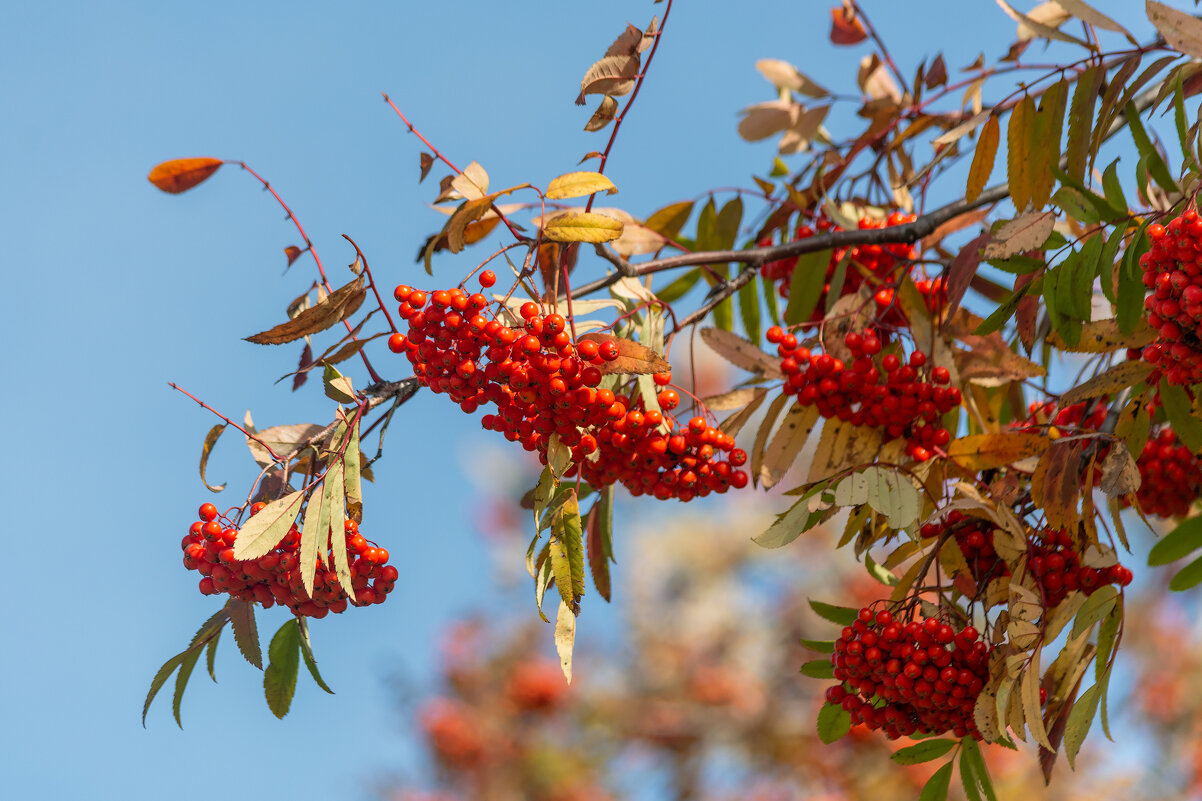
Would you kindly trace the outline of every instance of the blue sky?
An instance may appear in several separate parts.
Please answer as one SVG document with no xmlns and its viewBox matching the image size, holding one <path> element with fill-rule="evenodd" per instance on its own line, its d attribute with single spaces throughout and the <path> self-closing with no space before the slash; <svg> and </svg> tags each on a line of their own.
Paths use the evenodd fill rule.
<svg viewBox="0 0 1202 801">
<path fill-rule="evenodd" d="M 300 217 L 333 276 L 353 257 L 338 235 L 348 232 L 368 254 L 382 285 L 421 280 L 412 254 L 442 218 L 426 209 L 435 187 L 416 183 L 419 146 L 379 98 L 383 90 L 456 162 L 480 161 L 498 186 L 546 182 L 604 144 L 604 136 L 580 131 L 591 110 L 573 105 L 580 75 L 629 21 L 643 27 L 664 6 L 628 0 L 603 4 L 521 3 L 178 3 L 117 1 L 14 4 L 0 33 L 0 97 L 5 119 L 0 165 L 0 235 L 7 264 L 2 320 L 9 351 L 2 407 L 9 447 L 0 468 L 9 542 L 7 655 L 0 663 L 6 789 L 15 796 L 200 799 L 230 788 L 246 795 L 306 797 L 319 782 L 341 797 L 369 797 L 369 778 L 384 770 L 417 771 L 422 763 L 386 683 L 399 673 L 420 684 L 432 678 L 437 633 L 451 618 L 496 600 L 463 466 L 488 436 L 445 402 L 419 395 L 391 427 L 392 446 L 369 493 L 364 529 L 389 548 L 402 576 L 388 604 L 315 623 L 313 633 L 323 672 L 339 694 L 328 698 L 302 677 L 291 715 L 277 722 L 261 700 L 259 673 L 243 663 L 227 639 L 218 658 L 219 686 L 198 675 L 184 703 L 184 731 L 175 728 L 165 696 L 140 728 L 140 707 L 151 675 L 216 607 L 180 564 L 178 543 L 200 503 L 210 498 L 195 476 L 201 439 L 215 420 L 165 385 L 174 380 L 234 417 L 250 407 L 258 425 L 328 421 L 331 406 L 314 385 L 294 395 L 273 380 L 294 368 L 296 348 L 267 349 L 240 340 L 283 319 L 283 307 L 314 278 L 307 259 L 284 275 L 282 248 L 297 241 L 281 212 L 249 177 L 228 166 L 195 192 L 172 198 L 152 190 L 144 175 L 159 160 L 200 154 L 244 160 L 271 181 Z M 757 3 L 678 2 L 645 88 L 615 148 L 610 169 L 622 207 L 638 215 L 715 186 L 746 185 L 772 162 L 773 144 L 747 145 L 735 133 L 738 109 L 773 96 L 752 65 L 762 56 L 789 59 L 826 86 L 854 92 L 854 67 L 867 46 L 835 50 L 826 45 L 827 3 L 774 1 Z M 942 43 L 951 70 L 1003 48 L 1014 28 L 992 2 L 884 3 L 866 2 L 907 72 Z M 240 444 L 230 435 L 218 446 L 209 474 L 238 494 L 254 474 Z M 453 284 L 468 266 L 443 257 L 435 275 Z M 401 368 L 379 347 L 374 362 L 399 378 Z M 260 617 L 267 636 L 285 619 L 274 609 Z M 316 780 L 306 762 L 321 754 Z M 1117 15 L 1118 2 L 1095 4 Z"/>
</svg>

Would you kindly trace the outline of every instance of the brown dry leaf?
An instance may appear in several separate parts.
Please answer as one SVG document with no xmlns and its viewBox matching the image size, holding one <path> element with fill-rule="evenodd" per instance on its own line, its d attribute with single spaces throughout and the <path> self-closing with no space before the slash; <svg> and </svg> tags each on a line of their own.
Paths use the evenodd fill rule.
<svg viewBox="0 0 1202 801">
<path fill-rule="evenodd" d="M 610 243 L 610 247 L 625 259 L 633 255 L 642 255 L 657 252 L 666 245 L 666 240 L 662 235 L 643 224 L 635 222 L 624 224 L 622 234 Z"/>
<path fill-rule="evenodd" d="M 626 29 L 618 36 L 606 51 L 605 56 L 626 56 L 635 55 L 638 51 L 644 35 L 642 30 L 627 22 Z"/>
<path fill-rule="evenodd" d="M 1137 491 L 1141 483 L 1141 477 L 1136 462 L 1132 457 L 1125 444 L 1122 440 L 1112 443 L 1111 448 L 1103 462 L 1100 488 L 1109 496 L 1116 497 Z"/>
<path fill-rule="evenodd" d="M 702 339 L 712 350 L 735 366 L 753 373 L 760 373 L 769 378 L 783 378 L 784 374 L 780 370 L 780 359 L 765 352 L 754 344 L 732 332 L 710 327 L 701 330 L 700 334 Z"/>
<path fill-rule="evenodd" d="M 808 147 L 810 142 L 819 132 L 822 124 L 831 106 L 827 105 L 804 110 L 793 125 L 784 133 L 778 147 L 779 153 L 787 155 L 803 151 Z"/>
<path fill-rule="evenodd" d="M 610 340 L 618 345 L 619 357 L 613 361 L 601 363 L 598 367 L 602 375 L 615 374 L 641 375 L 669 371 L 672 367 L 661 355 L 633 340 L 619 338 L 609 334 L 600 332 L 593 332 L 581 335 L 580 340 L 593 340 L 599 344 Z"/>
<path fill-rule="evenodd" d="M 1124 35 L 1134 43 L 1134 39 L 1126 29 L 1109 17 L 1090 6 L 1082 0 L 1056 0 L 1056 3 L 1079 20 L 1099 28 Z"/>
<path fill-rule="evenodd" d="M 158 164 L 148 173 L 148 180 L 162 191 L 174 194 L 181 193 L 196 186 L 211 176 L 224 162 L 220 159 L 204 157 L 171 160 Z"/>
<path fill-rule="evenodd" d="M 365 345 L 374 340 L 387 335 L 387 332 L 381 332 L 366 338 L 355 340 L 342 345 L 336 352 L 328 356 L 324 356 L 318 360 L 319 363 L 333 365 L 340 363 L 357 354 Z"/>
<path fill-rule="evenodd" d="M 1031 493 L 1033 501 L 1044 511 L 1048 525 L 1053 528 L 1075 526 L 1079 519 L 1077 508 L 1081 482 L 1081 467 L 1082 443 L 1077 440 L 1061 440 L 1052 444 L 1041 456 L 1032 477 Z"/>
<path fill-rule="evenodd" d="M 625 95 L 633 89 L 640 69 L 640 56 L 636 55 L 626 55 L 606 56 L 591 65 L 581 81 L 581 90 L 576 100 L 577 105 L 583 105 L 587 94 L 602 94 L 614 97 Z"/>
<path fill-rule="evenodd" d="M 752 402 L 755 398 L 763 395 L 767 390 L 762 387 L 743 387 L 718 395 L 710 396 L 702 399 L 703 405 L 712 411 L 729 411 L 743 408 Z"/>
<path fill-rule="evenodd" d="M 208 433 L 205 438 L 202 448 L 202 454 L 200 459 L 199 470 L 202 481 L 206 488 L 215 493 L 223 490 L 226 486 L 225 482 L 219 485 L 211 485 L 207 482 L 206 473 L 207 463 L 212 450 L 220 436 L 226 428 L 226 423 L 214 425 Z"/>
<path fill-rule="evenodd" d="M 1157 333 L 1141 316 L 1131 334 L 1123 334 L 1119 329 L 1117 320 L 1109 319 L 1083 323 L 1080 339 L 1075 347 L 1068 347 L 1057 332 L 1050 333 L 1046 339 L 1047 343 L 1060 350 L 1079 352 L 1102 353 L 1121 349 L 1142 347 L 1152 343 L 1157 337 Z"/>
<path fill-rule="evenodd" d="M 312 367 L 314 363 L 312 356 L 312 351 L 310 343 L 306 342 L 299 360 L 298 368 L 293 378 L 292 387 L 292 392 L 298 390 L 307 380 L 308 376 L 308 372 Z"/>
<path fill-rule="evenodd" d="M 248 439 L 247 444 L 252 456 L 259 465 L 266 466 L 272 462 L 271 457 L 260 442 L 264 443 L 281 458 L 285 459 L 298 451 L 302 445 L 308 445 L 313 438 L 324 430 L 325 426 L 317 424 L 292 424 L 294 425 L 275 426 L 256 433 L 257 441 Z"/>
<path fill-rule="evenodd" d="M 827 421 L 818 443 L 807 481 L 811 482 L 825 479 L 846 468 L 872 463 L 881 447 L 883 436 L 881 430 L 854 426 L 847 422 L 834 418 Z"/>
<path fill-rule="evenodd" d="M 1148 18 L 1172 48 L 1195 58 L 1202 58 L 1202 21 L 1191 15 L 1153 0 L 1146 0 L 1146 13 Z"/>
<path fill-rule="evenodd" d="M 832 43 L 838 45 L 853 45 L 863 41 L 868 37 L 863 25 L 853 11 L 841 5 L 831 9 L 832 25 L 829 38 Z"/>
<path fill-rule="evenodd" d="M 1008 15 L 1018 23 L 1016 34 L 1019 41 L 1024 42 L 1039 37 L 1053 39 L 1063 35 L 1056 29 L 1070 19 L 1071 15 L 1056 3 L 1050 1 L 1039 4 L 1025 14 L 1019 12 L 1007 3 L 998 0 L 998 3 Z"/>
<path fill-rule="evenodd" d="M 489 176 L 482 166 L 476 161 L 472 161 L 462 172 L 451 178 L 450 186 L 466 200 L 476 200 L 484 197 L 488 192 Z"/>
<path fill-rule="evenodd" d="M 964 245 L 949 265 L 946 273 L 947 319 L 957 310 L 982 260 L 982 248 L 990 238 L 989 233 L 984 233 Z"/>
<path fill-rule="evenodd" d="M 594 132 L 605 128 L 615 117 L 618 107 L 618 102 L 614 97 L 605 96 L 584 127 L 586 132 Z M 590 154 L 581 159 L 581 163 L 595 154 Z M 596 153 L 595 157 L 600 157 L 601 153 Z"/>
<path fill-rule="evenodd" d="M 1036 249 L 1043 244 L 1051 233 L 1055 222 L 1055 214 L 1050 211 L 1025 213 L 1000 227 L 992 236 L 992 240 L 984 246 L 984 259 L 1004 259 L 1023 251 Z"/>
<path fill-rule="evenodd" d="M 447 248 L 452 254 L 461 252 L 466 245 L 466 230 L 467 226 L 479 220 L 490 208 L 496 195 L 487 195 L 483 197 L 466 201 L 457 209 L 447 223 L 444 230 Z"/>
<path fill-rule="evenodd" d="M 743 118 L 739 123 L 737 129 L 740 136 L 748 141 L 760 141 L 790 128 L 796 122 L 803 108 L 795 102 L 784 100 L 774 100 L 755 104 L 742 110 Z"/>
<path fill-rule="evenodd" d="M 1046 375 L 1045 368 L 1012 351 L 999 332 L 993 332 L 986 336 L 967 335 L 961 339 L 970 350 L 956 349 L 955 358 L 961 380 L 989 387 L 998 387 L 1010 382 Z"/>
<path fill-rule="evenodd" d="M 780 481 L 792 465 L 811 434 L 819 419 L 819 411 L 815 404 L 804 408 L 795 404 L 790 407 L 774 437 L 765 450 L 759 473 L 760 485 L 765 489 L 769 489 Z"/>
<path fill-rule="evenodd" d="M 820 99 L 829 95 L 829 91 L 817 84 L 807 76 L 802 73 L 793 65 L 788 62 L 778 59 L 761 59 L 755 63 L 756 69 L 770 82 L 777 88 L 795 91 L 815 99 Z"/>
<path fill-rule="evenodd" d="M 1063 394 L 1060 399 L 1060 405 L 1064 407 L 1091 398 L 1104 396 L 1133 385 L 1145 379 L 1155 367 L 1149 363 L 1142 361 L 1127 361 L 1118 364 L 1072 388 Z"/>
<path fill-rule="evenodd" d="M 284 248 L 287 260 L 287 267 L 290 267 L 303 253 L 302 249 L 296 246 L 291 245 Z"/>
<path fill-rule="evenodd" d="M 421 151 L 420 156 L 420 172 L 419 183 L 425 180 L 431 168 L 435 161 L 434 157 L 430 154 Z"/>
<path fill-rule="evenodd" d="M 947 449 L 948 456 L 957 464 L 970 471 L 978 471 L 1006 466 L 1030 457 L 1043 453 L 1051 444 L 1051 440 L 1043 433 L 1026 432 L 1005 432 L 993 434 L 977 434 L 959 438 L 950 443 Z"/>
<path fill-rule="evenodd" d="M 1015 315 L 1016 327 L 1019 338 L 1029 355 L 1034 345 L 1039 306 L 1039 299 L 1033 293 L 1027 293 L 1020 298 L 1015 309 Z M 1041 269 L 1038 273 L 1015 276 L 1015 292 L 1020 291 L 1044 273 Z"/>
<path fill-rule="evenodd" d="M 996 116 L 990 116 L 979 137 L 971 164 L 966 186 L 965 200 L 970 203 L 976 200 L 984 188 L 994 168 L 1000 137 L 1000 125 Z"/>
<path fill-rule="evenodd" d="M 979 209 L 959 215 L 936 227 L 932 233 L 922 239 L 919 245 L 920 252 L 938 247 L 944 238 L 952 234 L 982 222 L 987 216 L 989 212 L 985 209 Z"/>
<path fill-rule="evenodd" d="M 758 387 L 753 390 L 755 394 L 751 401 L 739 411 L 722 421 L 719 427 L 723 432 L 733 437 L 738 435 L 742 428 L 762 404 L 768 393 L 768 389 L 764 387 Z"/>
<path fill-rule="evenodd" d="M 363 302 L 366 292 L 363 286 L 363 279 L 359 277 L 340 288 L 319 303 L 299 313 L 294 319 L 245 339 L 257 344 L 284 344 L 327 329 L 353 314 Z"/>
<path fill-rule="evenodd" d="M 781 393 L 773 399 L 758 427 L 750 454 L 750 474 L 753 484 L 757 479 L 759 474 L 769 437 L 782 410 L 791 399 L 788 395 Z"/>
<path fill-rule="evenodd" d="M 865 57 L 861 60 L 857 76 L 857 83 L 863 94 L 872 100 L 887 100 L 898 105 L 902 99 L 902 91 L 880 58 L 875 54 Z"/>
<path fill-rule="evenodd" d="M 924 77 L 924 85 L 929 89 L 933 89 L 946 83 L 948 77 L 945 60 L 939 53 L 928 68 Z"/>
</svg>

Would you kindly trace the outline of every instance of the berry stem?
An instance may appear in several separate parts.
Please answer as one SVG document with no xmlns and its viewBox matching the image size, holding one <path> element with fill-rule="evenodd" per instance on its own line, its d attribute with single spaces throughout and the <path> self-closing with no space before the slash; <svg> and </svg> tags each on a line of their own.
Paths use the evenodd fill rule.
<svg viewBox="0 0 1202 801">
<path fill-rule="evenodd" d="M 256 442 L 262 446 L 272 458 L 275 462 L 284 463 L 283 459 L 275 453 L 269 445 L 261 439 L 247 431 L 246 429 L 173 382 L 168 382 L 168 386 L 178 391 L 199 404 L 199 405 L 217 416 L 226 423 L 242 433 L 249 439 Z"/>
<path fill-rule="evenodd" d="M 362 263 L 363 270 L 367 277 L 372 291 L 376 298 L 379 307 L 384 314 L 393 333 L 399 332 L 390 313 L 380 295 L 375 281 L 367 260 L 365 256 L 357 244 L 352 238 L 345 234 L 341 235 L 354 247 L 359 261 Z M 378 382 L 381 380 L 377 375 L 372 376 L 373 381 Z"/>
</svg>

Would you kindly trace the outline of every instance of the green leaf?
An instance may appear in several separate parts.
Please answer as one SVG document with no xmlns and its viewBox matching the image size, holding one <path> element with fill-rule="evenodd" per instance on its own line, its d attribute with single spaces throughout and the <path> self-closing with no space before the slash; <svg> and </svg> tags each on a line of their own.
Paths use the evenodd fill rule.
<svg viewBox="0 0 1202 801">
<path fill-rule="evenodd" d="M 1088 628 L 1109 614 L 1117 600 L 1117 591 L 1113 585 L 1104 585 L 1093 592 L 1086 600 L 1076 614 L 1072 631 L 1072 637 L 1076 637 Z"/>
<path fill-rule="evenodd" d="M 1159 185 L 1168 192 L 1180 192 L 1177 184 L 1160 154 L 1151 141 L 1140 119 L 1138 110 L 1133 103 L 1128 103 L 1124 110 L 1131 133 L 1141 157 L 1147 159 L 1149 172 Z"/>
<path fill-rule="evenodd" d="M 829 289 L 826 294 L 824 316 L 829 315 L 843 293 L 848 268 L 851 261 L 852 248 L 847 248 L 837 263 L 829 284 Z"/>
<path fill-rule="evenodd" d="M 323 385 L 326 396 L 340 404 L 350 404 L 356 401 L 350 378 L 343 376 L 332 364 L 326 363 L 323 369 Z"/>
<path fill-rule="evenodd" d="M 1069 714 L 1066 725 L 1064 739 L 1065 754 L 1071 769 L 1075 770 L 1075 759 L 1096 715 L 1099 701 L 1099 687 L 1095 684 L 1077 698 Z"/>
<path fill-rule="evenodd" d="M 248 663 L 259 669 L 263 669 L 260 643 L 254 613 L 254 603 L 231 599 L 228 604 L 229 615 L 236 643 L 240 651 Z"/>
<path fill-rule="evenodd" d="M 823 744 L 830 744 L 844 737 L 850 731 L 850 714 L 839 705 L 829 704 L 822 705 L 817 717 L 817 732 Z"/>
<path fill-rule="evenodd" d="M 774 160 L 772 169 L 769 173 L 770 177 L 781 177 L 789 174 L 789 167 L 777 156 Z"/>
<path fill-rule="evenodd" d="M 1116 158 L 1105 170 L 1103 174 L 1103 189 L 1107 203 L 1114 209 L 1123 212 L 1127 211 L 1128 205 L 1117 174 L 1117 166 L 1120 159 Z"/>
<path fill-rule="evenodd" d="M 903 748 L 892 754 L 891 759 L 900 765 L 911 765 L 927 762 L 943 756 L 956 746 L 958 741 L 953 739 L 927 739 L 915 745 Z"/>
<path fill-rule="evenodd" d="M 333 690 L 325 683 L 318 670 L 311 645 L 307 622 L 306 618 L 301 617 L 297 619 L 299 625 L 301 653 L 305 664 L 314 680 L 320 688 L 330 694 L 334 694 Z"/>
<path fill-rule="evenodd" d="M 1096 271 L 1104 294 L 1112 304 L 1118 304 L 1114 286 L 1114 278 L 1115 258 L 1121 246 L 1126 230 L 1126 226 L 1116 226 L 1107 239 L 1100 255 Z"/>
<path fill-rule="evenodd" d="M 234 545 L 236 560 L 243 561 L 256 559 L 267 554 L 282 540 L 295 520 L 305 493 L 296 491 L 270 503 L 242 525 Z"/>
<path fill-rule="evenodd" d="M 208 672 L 212 680 L 216 683 L 215 668 L 215 660 L 217 647 L 220 637 L 220 629 L 209 641 L 206 650 L 206 664 Z"/>
<path fill-rule="evenodd" d="M 953 762 L 949 762 L 938 769 L 930 778 L 923 787 L 919 797 L 919 801 L 945 801 L 949 790 Z"/>
<path fill-rule="evenodd" d="M 264 690 L 267 703 L 273 714 L 281 719 L 287 715 L 296 688 L 300 657 L 300 631 L 297 619 L 293 618 L 284 624 L 272 638 L 269 648 L 269 663 L 264 673 Z"/>
<path fill-rule="evenodd" d="M 1181 69 L 1173 71 L 1174 79 L 1174 120 L 1183 157 L 1183 162 L 1185 166 L 1196 170 L 1198 166 L 1192 149 L 1184 103 L 1183 84 Z"/>
<path fill-rule="evenodd" d="M 188 650 L 181 661 L 175 684 L 173 703 L 173 714 L 178 726 L 182 729 L 181 711 L 182 699 L 191 674 L 202 652 L 203 647 L 195 647 Z"/>
<path fill-rule="evenodd" d="M 1043 280 L 1037 280 L 1027 284 L 1015 292 L 1008 298 L 975 329 L 974 333 L 981 336 L 1000 330 L 1008 322 L 1013 318 L 1019 301 L 1030 292 L 1042 292 Z M 1142 310 L 1142 299 L 1140 299 L 1140 307 Z"/>
<path fill-rule="evenodd" d="M 815 613 L 824 619 L 842 626 L 851 626 L 857 618 L 858 610 L 846 607 L 832 605 L 810 599 L 808 603 Z"/>
<path fill-rule="evenodd" d="M 1146 289 L 1143 284 L 1138 259 L 1148 250 L 1148 239 L 1146 235 L 1147 220 L 1136 232 L 1124 253 L 1118 272 L 1117 312 L 1116 316 L 1120 331 L 1125 334 L 1131 334 L 1143 316 Z"/>
<path fill-rule="evenodd" d="M 1069 124 L 1065 155 L 1066 161 L 1066 172 L 1078 180 L 1083 180 L 1089 153 L 1091 127 L 1098 90 L 1105 75 L 1105 69 L 1099 64 L 1089 66 L 1079 77 L 1074 92 L 1068 117 Z"/>
<path fill-rule="evenodd" d="M 584 593 L 584 549 L 581 520 L 574 488 L 569 497 L 553 518 L 550 546 L 550 558 L 557 588 L 563 601 L 575 614 L 579 613 L 580 599 Z"/>
<path fill-rule="evenodd" d="M 302 583 L 307 594 L 313 597 L 316 569 L 319 552 L 319 544 L 323 537 L 328 539 L 328 511 L 323 508 L 326 493 L 314 491 L 311 496 L 306 507 L 302 522 L 300 547 L 298 552 L 299 566 Z M 323 487 L 330 482 L 330 473 L 328 469 L 324 479 Z"/>
<path fill-rule="evenodd" d="M 759 294 L 757 284 L 762 280 L 758 277 L 744 284 L 737 293 L 741 320 L 748 339 L 753 342 L 759 343 L 761 336 L 761 324 Z"/>
<path fill-rule="evenodd" d="M 800 639 L 800 644 L 811 650 L 822 653 L 834 653 L 834 641 L 823 641 L 807 639 Z"/>
<path fill-rule="evenodd" d="M 763 548 L 778 548 L 790 544 L 802 534 L 817 525 L 823 517 L 823 511 L 815 512 L 810 509 L 811 498 L 826 487 L 827 482 L 818 482 L 784 513 L 780 514 L 768 529 L 751 540 Z"/>
<path fill-rule="evenodd" d="M 360 425 L 357 418 L 350 430 L 350 438 L 344 452 L 344 485 L 347 513 L 348 517 L 358 523 L 362 523 L 362 507 L 363 503 L 361 475 L 361 460 Z"/>
<path fill-rule="evenodd" d="M 1175 574 L 1168 584 L 1171 591 L 1182 591 L 1190 589 L 1202 582 L 1202 557 L 1199 557 L 1188 564 Z"/>
<path fill-rule="evenodd" d="M 1148 560 L 1149 566 L 1159 566 L 1171 563 L 1202 547 L 1202 516 L 1196 516 L 1182 521 L 1176 527 L 1157 542 L 1150 550 Z"/>
<path fill-rule="evenodd" d="M 1193 414 L 1190 399 L 1183 387 L 1170 384 L 1162 378 L 1159 389 L 1161 400 L 1168 420 L 1177 436 L 1194 453 L 1202 452 L 1202 421 Z"/>
<path fill-rule="evenodd" d="M 1038 208 L 1046 205 L 1051 195 L 1054 184 L 1053 169 L 1058 162 L 1068 90 L 1068 82 L 1062 79 L 1042 93 L 1031 134 L 1030 147 L 1031 202 Z"/>
<path fill-rule="evenodd" d="M 205 621 L 195 634 L 186 650 L 174 656 L 162 665 L 152 680 L 151 685 L 144 703 L 142 719 L 144 728 L 146 715 L 153 700 L 165 682 L 181 663 L 194 652 L 198 656 L 200 652 L 210 640 L 218 634 L 229 618 L 228 604 L 216 612 Z"/>
<path fill-rule="evenodd" d="M 979 747 L 975 739 L 969 735 L 961 739 L 961 751 L 960 764 L 962 780 L 966 791 L 970 798 L 980 798 L 980 792 L 984 793 L 985 798 L 989 801 L 997 801 L 997 797 L 991 781 Z"/>
<path fill-rule="evenodd" d="M 781 320 L 778 305 L 778 293 L 777 286 L 774 281 L 761 280 L 765 302 L 768 312 L 768 317 L 772 325 L 781 325 Z"/>
<path fill-rule="evenodd" d="M 800 671 L 804 676 L 820 679 L 834 679 L 833 666 L 829 659 L 820 659 L 806 662 L 802 664 Z"/>
<path fill-rule="evenodd" d="M 826 250 L 804 254 L 799 257 L 791 275 L 789 296 L 784 315 L 785 324 L 792 326 L 807 321 L 811 318 L 823 291 L 826 280 L 826 274 L 831 256 L 831 250 Z"/>
<path fill-rule="evenodd" d="M 1100 222 L 1100 216 L 1084 194 L 1075 188 L 1068 186 L 1062 186 L 1052 195 L 1052 201 L 1066 213 L 1073 218 L 1088 225 L 1092 225 Z"/>
<path fill-rule="evenodd" d="M 147 713 L 151 704 L 164 683 L 179 666 L 189 652 L 185 651 L 170 658 L 159 669 L 152 680 L 149 691 L 144 703 L 142 718 L 144 728 Z"/>
<path fill-rule="evenodd" d="M 1112 650 L 1117 639 L 1118 632 L 1123 616 L 1123 602 L 1121 596 L 1104 619 L 1098 631 L 1095 662 L 1095 677 L 1099 682 L 1109 663 Z"/>
<path fill-rule="evenodd" d="M 727 297 L 712 309 L 712 316 L 715 326 L 720 329 L 726 331 L 733 331 L 733 304 L 730 297 Z M 724 280 L 728 280 L 730 276 L 730 272 L 729 265 L 717 265 L 714 269 Z"/>
</svg>

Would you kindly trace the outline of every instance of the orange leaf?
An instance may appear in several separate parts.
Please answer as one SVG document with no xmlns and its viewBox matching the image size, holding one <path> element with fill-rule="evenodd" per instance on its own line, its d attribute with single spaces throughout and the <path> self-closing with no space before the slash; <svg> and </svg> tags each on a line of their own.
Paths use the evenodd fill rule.
<svg viewBox="0 0 1202 801">
<path fill-rule="evenodd" d="M 599 332 L 593 332 L 581 335 L 580 340 L 592 340 L 598 343 L 613 341 L 618 347 L 619 355 L 617 359 L 597 365 L 602 375 L 613 374 L 628 374 L 632 375 L 651 374 L 670 370 L 670 364 L 654 351 L 634 341 Z"/>
<path fill-rule="evenodd" d="M 867 38 L 867 34 L 862 24 L 851 10 L 843 6 L 837 6 L 831 9 L 832 21 L 832 26 L 830 34 L 830 41 L 837 45 L 854 45 Z"/>
<path fill-rule="evenodd" d="M 201 183 L 214 173 L 224 163 L 220 159 L 205 157 L 169 160 L 155 166 L 148 175 L 148 180 L 162 191 L 174 194 L 183 192 Z"/>
<path fill-rule="evenodd" d="M 287 259 L 287 266 L 290 266 L 302 255 L 303 251 L 298 247 L 294 245 L 291 245 L 284 248 Z"/>
</svg>

